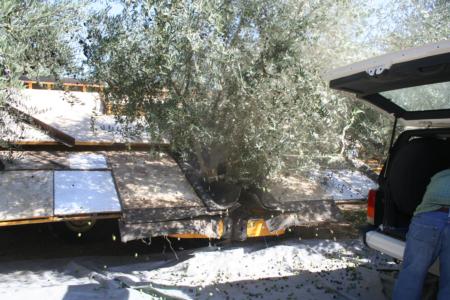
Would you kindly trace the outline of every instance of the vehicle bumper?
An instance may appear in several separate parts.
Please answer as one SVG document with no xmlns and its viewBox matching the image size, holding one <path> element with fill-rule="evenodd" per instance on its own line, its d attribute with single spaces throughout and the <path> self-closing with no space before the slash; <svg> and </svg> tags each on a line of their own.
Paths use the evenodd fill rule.
<svg viewBox="0 0 450 300">
<path fill-rule="evenodd" d="M 366 244 L 371 248 L 386 254 L 399 260 L 403 260 L 403 255 L 405 247 L 405 242 L 391 237 L 377 231 L 372 231 L 366 232 L 365 240 Z"/>
<path fill-rule="evenodd" d="M 373 249 L 381 252 L 399 260 L 403 260 L 403 258 L 405 247 L 405 242 L 389 236 L 385 234 L 379 232 L 375 230 L 371 230 L 373 231 L 368 231 L 365 235 L 365 242 L 367 246 Z M 435 275 L 439 276 L 439 260 L 436 260 L 434 264 L 430 267 L 429 272 Z"/>
</svg>

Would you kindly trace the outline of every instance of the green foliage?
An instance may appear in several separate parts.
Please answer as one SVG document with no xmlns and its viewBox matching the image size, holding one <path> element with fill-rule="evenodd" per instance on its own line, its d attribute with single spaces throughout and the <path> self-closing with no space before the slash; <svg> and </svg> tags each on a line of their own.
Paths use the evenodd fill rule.
<svg viewBox="0 0 450 300">
<path fill-rule="evenodd" d="M 86 36 L 78 41 L 86 58 L 85 71 L 89 71 L 93 80 L 107 83 L 105 95 L 117 115 L 127 115 L 126 122 L 144 116 L 149 125 L 147 129 L 154 139 L 169 138 L 174 149 L 188 156 L 196 156 L 204 173 L 209 176 L 224 175 L 226 180 L 262 184 L 266 178 L 281 172 L 296 172 L 334 161 L 340 163 L 357 151 L 360 157 L 381 157 L 390 126 L 389 122 L 379 114 L 358 103 L 349 95 L 331 91 L 320 75 L 327 69 L 347 64 L 385 52 L 448 38 L 450 33 L 449 1 L 438 0 L 429 1 L 415 0 L 399 1 L 389 0 L 368 7 L 366 1 L 298 0 L 273 1 L 265 0 L 245 0 L 191 1 L 184 0 L 118 1 L 124 9 L 117 14 L 104 10 L 93 14 L 85 25 L 81 8 L 85 1 L 51 0 L 5 0 L 0 2 L 0 113 L 4 111 L 3 103 L 21 84 L 18 79 L 22 74 L 31 77 L 82 73 L 75 64 L 79 32 L 86 32 Z"/>
<path fill-rule="evenodd" d="M 421 46 L 426 43 L 431 43 L 450 38 L 450 1 L 446 0 L 414 0 L 396 1 L 390 0 L 387 4 L 394 13 L 391 17 L 395 21 L 382 40 L 387 51 L 399 50 L 411 47 Z"/>
<path fill-rule="evenodd" d="M 260 184 L 268 177 L 282 171 L 297 171 L 329 161 L 332 157 L 347 158 L 349 153 L 357 151 L 362 157 L 383 156 L 382 149 L 388 136 L 389 122 L 379 114 L 353 101 L 349 95 L 330 91 L 320 74 L 326 69 L 363 59 L 384 51 L 395 32 L 382 26 L 389 17 L 385 11 L 387 5 L 402 17 L 403 29 L 411 18 L 394 2 L 386 2 L 386 6 L 367 10 L 365 1 L 356 0 L 339 2 L 323 0 L 311 1 L 225 0 L 217 1 L 122 1 L 123 11 L 116 15 L 109 14 L 107 10 L 93 16 L 88 25 L 88 34 L 83 46 L 93 78 L 107 83 L 105 95 L 118 115 L 125 114 L 130 121 L 139 116 L 144 116 L 150 125 L 148 129 L 155 139 L 168 136 L 175 149 L 188 155 L 195 154 L 205 174 L 212 176 L 224 169 L 226 180 Z M 415 2 L 410 2 L 408 12 L 414 12 Z M 384 38 L 380 44 L 375 44 L 380 35 Z"/>
<path fill-rule="evenodd" d="M 329 117 L 333 106 L 325 102 L 317 85 L 325 85 L 319 78 L 319 73 L 302 49 L 314 45 L 308 33 L 324 18 L 317 10 L 320 4 L 309 1 L 215 1 L 211 2 L 171 1 L 156 1 L 128 4 L 124 3 L 124 12 L 116 17 L 105 13 L 97 15 L 91 22 L 86 49 L 89 64 L 94 67 L 94 77 L 107 82 L 106 96 L 115 106 L 117 112 L 125 113 L 132 119 L 139 112 L 143 112 L 151 127 L 150 132 L 169 136 L 176 150 L 195 153 L 205 173 L 215 176 L 220 162 L 225 165 L 227 180 L 260 184 L 270 173 L 285 167 L 289 157 L 302 158 L 317 154 L 336 151 L 336 144 L 329 132 L 333 125 Z"/>
<path fill-rule="evenodd" d="M 45 75 L 61 76 L 65 72 L 75 72 L 74 53 L 71 43 L 75 36 L 78 27 L 77 22 L 81 17 L 77 8 L 71 1 L 45 1 L 23 0 L 2 0 L 0 4 L 0 110 L 3 120 L 5 111 L 4 102 L 18 89 L 22 87 L 19 77 L 23 75 L 34 77 Z M 8 130 L 5 125 L 0 123 L 0 129 Z M 0 141 L 3 146 L 7 141 Z"/>
</svg>

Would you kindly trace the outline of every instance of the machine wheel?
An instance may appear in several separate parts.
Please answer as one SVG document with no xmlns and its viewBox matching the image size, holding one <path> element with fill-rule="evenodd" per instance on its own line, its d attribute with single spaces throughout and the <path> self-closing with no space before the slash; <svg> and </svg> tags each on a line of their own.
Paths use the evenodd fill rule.
<svg viewBox="0 0 450 300">
<path fill-rule="evenodd" d="M 96 221 L 95 219 L 90 219 L 92 220 L 73 221 L 68 221 L 64 222 L 67 228 L 72 231 L 76 233 L 84 233 L 90 230 L 95 225 Z"/>
</svg>

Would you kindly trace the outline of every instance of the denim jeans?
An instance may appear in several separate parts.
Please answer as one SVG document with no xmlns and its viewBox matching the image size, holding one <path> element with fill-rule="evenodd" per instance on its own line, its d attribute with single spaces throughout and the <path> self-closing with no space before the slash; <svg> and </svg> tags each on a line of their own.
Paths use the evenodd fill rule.
<svg viewBox="0 0 450 300">
<path fill-rule="evenodd" d="M 421 299 L 423 284 L 429 268 L 439 256 L 439 264 L 440 272 L 438 300 L 450 300 L 450 217 L 448 213 L 436 211 L 421 213 L 413 217 L 411 224 L 408 231 L 403 263 L 399 276 L 394 289 L 393 296 L 393 300 L 408 300 Z"/>
</svg>

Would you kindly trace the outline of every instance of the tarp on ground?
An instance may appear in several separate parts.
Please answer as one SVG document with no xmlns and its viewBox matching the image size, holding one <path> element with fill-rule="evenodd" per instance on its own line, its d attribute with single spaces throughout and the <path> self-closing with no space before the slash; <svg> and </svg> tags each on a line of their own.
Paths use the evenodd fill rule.
<svg viewBox="0 0 450 300">
<path fill-rule="evenodd" d="M 180 299 L 367 299 L 385 299 L 379 273 L 376 268 L 397 268 L 387 257 L 363 247 L 360 241 L 353 240 L 337 242 L 322 240 L 284 240 L 275 244 L 259 243 L 222 247 L 210 247 L 176 253 L 179 260 L 173 258 L 164 260 L 160 255 L 133 257 L 92 257 L 65 259 L 22 261 L 0 264 L 0 298 L 15 300 L 41 297 L 49 300 L 70 299 L 159 299 L 163 298 Z"/>
</svg>

